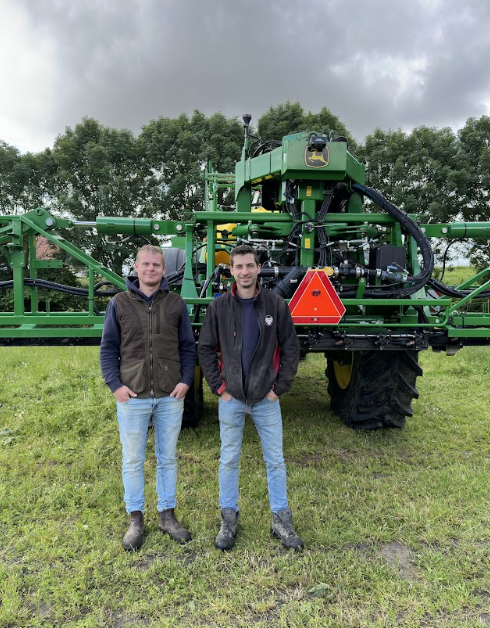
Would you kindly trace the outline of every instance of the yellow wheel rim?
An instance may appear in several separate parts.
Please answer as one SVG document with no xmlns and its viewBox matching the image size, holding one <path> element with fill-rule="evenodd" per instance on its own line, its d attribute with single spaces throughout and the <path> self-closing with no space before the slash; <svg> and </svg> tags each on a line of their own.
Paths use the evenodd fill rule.
<svg viewBox="0 0 490 628">
<path fill-rule="evenodd" d="M 336 361 L 333 362 L 334 368 L 334 372 L 337 384 L 341 389 L 345 390 L 349 386 L 351 379 L 353 368 L 353 361 L 349 364 L 341 364 Z"/>
</svg>

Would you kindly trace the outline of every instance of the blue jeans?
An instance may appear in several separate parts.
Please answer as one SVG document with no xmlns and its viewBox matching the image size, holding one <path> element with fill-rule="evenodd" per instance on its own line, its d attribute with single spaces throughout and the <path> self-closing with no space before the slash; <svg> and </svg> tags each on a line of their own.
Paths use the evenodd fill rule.
<svg viewBox="0 0 490 628">
<path fill-rule="evenodd" d="M 238 468 L 246 413 L 249 413 L 256 427 L 261 443 L 263 455 L 266 466 L 270 505 L 272 512 L 276 513 L 288 508 L 287 493 L 286 470 L 282 446 L 282 420 L 279 400 L 271 401 L 265 398 L 255 404 L 247 404 L 233 398 L 228 401 L 219 400 L 219 416 L 221 443 L 221 448 L 219 470 L 219 504 L 221 508 L 231 508 L 238 512 L 239 485 L 238 480 Z"/>
<path fill-rule="evenodd" d="M 145 459 L 148 428 L 152 418 L 155 434 L 155 453 L 157 461 L 156 472 L 156 487 L 158 498 L 158 511 L 174 508 L 176 504 L 177 459 L 176 447 L 181 428 L 184 400 L 171 397 L 132 399 L 125 403 L 117 402 L 117 411 L 120 439 L 122 446 L 122 475 L 124 490 L 124 498 L 127 512 L 138 511 L 144 512 L 144 473 L 143 466 Z"/>
</svg>

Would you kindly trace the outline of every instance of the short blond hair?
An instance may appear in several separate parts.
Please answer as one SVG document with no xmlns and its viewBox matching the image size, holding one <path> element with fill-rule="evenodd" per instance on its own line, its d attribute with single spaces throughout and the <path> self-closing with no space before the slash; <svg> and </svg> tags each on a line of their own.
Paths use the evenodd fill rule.
<svg viewBox="0 0 490 628">
<path fill-rule="evenodd" d="M 146 244 L 139 248 L 137 252 L 136 259 L 135 261 L 138 262 L 141 254 L 148 253 L 152 255 L 160 255 L 162 259 L 163 265 L 165 267 L 165 262 L 162 249 L 156 245 Z"/>
</svg>

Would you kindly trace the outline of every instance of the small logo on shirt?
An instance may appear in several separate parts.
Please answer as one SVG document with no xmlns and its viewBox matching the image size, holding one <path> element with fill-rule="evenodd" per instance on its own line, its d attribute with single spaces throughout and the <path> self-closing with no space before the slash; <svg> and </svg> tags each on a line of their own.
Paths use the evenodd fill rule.
<svg viewBox="0 0 490 628">
<path fill-rule="evenodd" d="M 267 326 L 271 326 L 273 322 L 273 317 L 270 315 L 266 315 L 265 319 L 265 323 Z"/>
</svg>

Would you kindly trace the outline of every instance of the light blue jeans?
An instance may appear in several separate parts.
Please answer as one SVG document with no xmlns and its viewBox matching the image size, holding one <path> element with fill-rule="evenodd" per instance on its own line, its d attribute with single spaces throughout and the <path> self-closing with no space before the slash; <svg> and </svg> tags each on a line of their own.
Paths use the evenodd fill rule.
<svg viewBox="0 0 490 628">
<path fill-rule="evenodd" d="M 239 486 L 238 480 L 239 470 L 239 463 L 246 413 L 250 414 L 258 433 L 261 443 L 263 455 L 266 466 L 270 505 L 272 512 L 276 513 L 288 507 L 286 473 L 282 443 L 283 439 L 281 411 L 279 400 L 271 401 L 265 398 L 254 404 L 246 404 L 233 398 L 228 401 L 219 400 L 219 416 L 221 443 L 221 448 L 219 470 L 219 504 L 221 508 L 231 508 L 238 512 Z"/>
<path fill-rule="evenodd" d="M 117 411 L 120 439 L 122 446 L 122 475 L 124 490 L 124 498 L 127 512 L 138 511 L 144 512 L 144 474 L 143 465 L 145 460 L 148 429 L 152 418 L 155 434 L 156 476 L 156 487 L 158 498 L 158 512 L 176 507 L 177 460 L 176 447 L 181 428 L 184 400 L 171 397 L 160 398 L 132 398 L 126 403 L 117 402 Z"/>
</svg>

